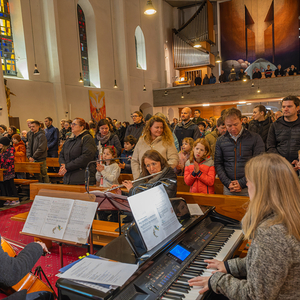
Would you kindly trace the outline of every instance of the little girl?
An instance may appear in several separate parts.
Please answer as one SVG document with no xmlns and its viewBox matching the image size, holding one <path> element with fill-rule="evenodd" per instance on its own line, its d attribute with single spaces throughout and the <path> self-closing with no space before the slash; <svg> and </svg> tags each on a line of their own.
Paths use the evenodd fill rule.
<svg viewBox="0 0 300 300">
<path fill-rule="evenodd" d="M 178 153 L 179 157 L 179 164 L 174 168 L 174 172 L 178 175 L 176 176 L 183 176 L 184 174 L 184 168 L 187 160 L 189 159 L 191 151 L 192 151 L 194 140 L 191 138 L 184 138 L 182 144 L 181 151 Z"/>
<path fill-rule="evenodd" d="M 103 154 L 103 159 L 105 163 L 104 165 L 100 163 L 97 163 L 97 167 L 96 178 L 97 182 L 100 182 L 100 187 L 110 187 L 115 184 L 119 185 L 118 180 L 120 173 L 120 168 L 118 165 L 118 160 L 116 160 L 112 159 L 117 157 L 116 150 L 114 146 L 106 146 L 108 147 L 104 147 Z"/>
<path fill-rule="evenodd" d="M 186 184 L 190 186 L 190 193 L 197 193 L 214 194 L 214 183 L 216 174 L 214 166 L 214 162 L 210 156 L 210 148 L 208 142 L 203 138 L 198 139 L 194 142 L 193 151 L 191 152 L 190 159 L 186 164 L 184 175 L 184 179 Z"/>
</svg>

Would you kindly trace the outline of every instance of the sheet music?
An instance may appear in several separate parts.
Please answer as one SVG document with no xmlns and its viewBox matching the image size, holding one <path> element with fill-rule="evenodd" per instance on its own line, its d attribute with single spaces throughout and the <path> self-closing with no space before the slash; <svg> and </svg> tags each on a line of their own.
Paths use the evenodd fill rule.
<svg viewBox="0 0 300 300">
<path fill-rule="evenodd" d="M 131 209 L 148 251 L 152 249 L 170 235 L 182 226 L 178 221 L 171 204 L 168 196 L 163 186 L 161 185 L 127 198 L 128 199 Z"/>
<path fill-rule="evenodd" d="M 23 232 L 58 239 L 84 244 L 87 242 L 90 230 L 97 207 L 99 203 L 86 201 L 42 196 L 36 196 L 23 228 Z"/>
<path fill-rule="evenodd" d="M 189 211 L 191 215 L 203 215 L 203 213 L 199 205 L 197 204 L 187 204 Z"/>
<path fill-rule="evenodd" d="M 67 279 L 84 281 L 92 283 L 96 283 L 112 285 L 121 286 L 129 279 L 138 268 L 138 265 L 134 264 L 129 264 L 110 261 L 103 260 L 99 260 L 86 257 L 86 258 L 77 263 L 68 270 L 61 275 L 60 274 L 60 278 L 65 278 Z"/>
</svg>

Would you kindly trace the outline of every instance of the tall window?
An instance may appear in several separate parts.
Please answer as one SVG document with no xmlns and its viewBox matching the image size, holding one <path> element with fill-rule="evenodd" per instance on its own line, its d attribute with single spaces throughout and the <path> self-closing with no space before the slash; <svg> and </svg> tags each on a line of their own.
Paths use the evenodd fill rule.
<svg viewBox="0 0 300 300">
<path fill-rule="evenodd" d="M 90 86 L 89 67 L 88 56 L 87 41 L 86 28 L 85 17 L 82 9 L 78 4 L 77 6 L 78 21 L 79 29 L 80 44 L 81 54 L 82 68 L 84 84 L 86 86 Z"/>
<path fill-rule="evenodd" d="M 15 57 L 13 40 L 10 13 L 9 0 L 0 0 L 0 38 L 0 52 L 2 64 L 3 74 L 11 76 L 17 76 L 16 64 Z"/>
<path fill-rule="evenodd" d="M 136 58 L 136 64 L 137 68 L 145 70 L 147 69 L 146 57 L 145 42 L 144 35 L 139 25 L 136 29 L 135 32 L 135 40 Z"/>
</svg>

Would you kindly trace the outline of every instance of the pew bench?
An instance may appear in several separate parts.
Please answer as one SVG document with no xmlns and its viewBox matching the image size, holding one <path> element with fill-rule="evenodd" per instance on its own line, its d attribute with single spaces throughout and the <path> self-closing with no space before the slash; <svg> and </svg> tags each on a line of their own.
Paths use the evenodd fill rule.
<svg viewBox="0 0 300 300">
<path fill-rule="evenodd" d="M 47 156 L 46 161 L 47 168 L 51 167 L 52 168 L 60 168 L 59 159 L 60 158 L 56 158 L 48 157 Z M 63 175 L 61 175 L 56 172 L 47 172 L 48 177 L 49 175 L 50 180 L 56 183 L 62 183 L 63 181 Z"/>
</svg>

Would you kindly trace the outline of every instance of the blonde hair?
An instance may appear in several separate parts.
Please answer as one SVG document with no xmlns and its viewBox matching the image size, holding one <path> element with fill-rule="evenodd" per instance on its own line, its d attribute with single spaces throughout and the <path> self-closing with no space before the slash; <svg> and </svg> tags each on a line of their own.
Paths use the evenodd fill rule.
<svg viewBox="0 0 300 300">
<path fill-rule="evenodd" d="M 209 156 L 211 152 L 209 144 L 205 138 L 200 138 L 198 139 L 194 142 L 192 151 L 190 153 L 190 159 L 189 159 L 192 164 L 194 160 L 194 149 L 197 145 L 198 143 L 202 144 L 205 148 L 206 154 L 202 156 L 202 158 L 200 159 L 204 160 Z"/>
<path fill-rule="evenodd" d="M 212 126 L 210 127 L 213 127 L 217 125 L 217 121 L 215 117 L 210 117 L 210 119 L 212 122 Z"/>
<path fill-rule="evenodd" d="M 245 239 L 249 239 L 254 238 L 257 227 L 264 221 L 266 226 L 270 226 L 278 224 L 284 224 L 289 235 L 293 236 L 300 242 L 300 203 L 299 199 L 300 191 L 300 183 L 295 171 L 287 160 L 278 154 L 263 154 L 253 158 L 247 162 L 245 169 L 246 178 L 254 185 L 255 190 L 248 207 L 247 213 L 243 219 L 242 223 Z"/>
<path fill-rule="evenodd" d="M 170 145 L 174 144 L 174 139 L 172 133 L 167 124 L 163 118 L 156 116 L 154 116 L 150 118 L 150 119 L 147 123 L 144 129 L 142 137 L 145 141 L 147 144 L 151 144 L 152 140 L 150 128 L 152 127 L 155 122 L 159 122 L 163 124 L 163 132 L 161 136 L 163 145 Z"/>
</svg>

